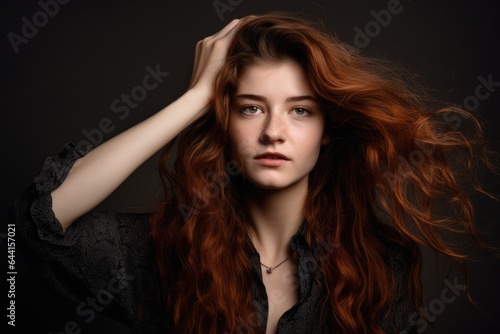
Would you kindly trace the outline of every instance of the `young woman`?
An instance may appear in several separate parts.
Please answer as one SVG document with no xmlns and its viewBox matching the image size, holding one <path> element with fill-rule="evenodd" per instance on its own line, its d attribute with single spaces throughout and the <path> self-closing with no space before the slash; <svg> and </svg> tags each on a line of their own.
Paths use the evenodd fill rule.
<svg viewBox="0 0 500 334">
<path fill-rule="evenodd" d="M 471 115 L 455 108 L 429 109 L 428 101 L 388 68 L 358 55 L 321 28 L 290 15 L 272 14 L 231 21 L 223 30 L 197 43 L 192 81 L 186 93 L 155 115 L 96 148 L 67 145 L 61 154 L 48 158 L 41 173 L 16 202 L 14 212 L 21 235 L 32 252 L 35 267 L 56 290 L 77 302 L 94 295 L 91 302 L 80 303 L 76 311 L 86 322 L 93 319 L 92 311 L 116 306 L 136 333 L 416 333 L 422 296 L 420 284 L 421 245 L 428 246 L 460 263 L 464 258 L 442 234 L 468 234 L 478 238 L 467 186 L 482 191 L 473 174 L 473 162 L 481 159 L 491 168 L 479 125 Z M 118 187 L 139 165 L 167 144 L 160 167 L 166 195 L 153 214 L 126 214 L 90 211 Z M 469 120 L 477 134 L 471 140 L 454 128 L 456 116 Z"/>
</svg>

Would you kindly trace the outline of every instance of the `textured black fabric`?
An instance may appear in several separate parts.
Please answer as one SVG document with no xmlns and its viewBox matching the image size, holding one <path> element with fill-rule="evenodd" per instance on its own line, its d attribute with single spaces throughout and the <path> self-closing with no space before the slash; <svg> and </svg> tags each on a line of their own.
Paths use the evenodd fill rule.
<svg viewBox="0 0 500 334">
<path fill-rule="evenodd" d="M 100 306 L 116 310 L 115 315 L 121 321 L 129 325 L 134 333 L 166 333 L 162 327 L 167 321 L 165 311 L 155 306 L 156 288 L 159 284 L 153 262 L 153 253 L 147 214 L 129 214 L 91 211 L 78 219 L 64 233 L 53 213 L 50 192 L 60 185 L 76 160 L 90 151 L 90 147 L 84 148 L 68 143 L 60 154 L 47 158 L 40 173 L 35 179 L 32 185 L 23 192 L 14 204 L 13 213 L 19 237 L 28 250 L 31 268 L 58 293 L 80 304 L 79 315 L 89 317 L 87 297 L 94 295 Z M 324 296 L 319 275 L 314 265 L 318 255 L 317 249 L 310 249 L 304 237 L 304 226 L 291 238 L 291 247 L 297 256 L 300 298 L 297 304 L 283 314 L 278 323 L 277 333 L 331 333 L 327 328 L 320 328 L 320 309 Z M 267 321 L 268 305 L 267 296 L 263 282 L 259 254 L 250 246 L 249 255 L 254 268 L 254 280 L 252 295 L 259 324 L 264 329 Z M 416 333 L 416 327 L 409 322 L 411 311 L 406 301 L 399 298 L 393 312 L 384 326 L 388 333 Z M 408 257 L 404 250 L 391 245 L 387 262 L 397 282 L 396 298 L 402 294 L 404 274 L 408 264 Z M 335 256 L 335 245 L 323 245 L 331 256 Z M 242 324 L 241 332 L 245 332 L 246 325 Z"/>
</svg>

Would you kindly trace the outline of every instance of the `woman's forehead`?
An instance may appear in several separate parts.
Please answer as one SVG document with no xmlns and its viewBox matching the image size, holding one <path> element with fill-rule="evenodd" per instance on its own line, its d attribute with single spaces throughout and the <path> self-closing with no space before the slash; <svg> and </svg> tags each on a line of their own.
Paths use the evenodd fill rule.
<svg viewBox="0 0 500 334">
<path fill-rule="evenodd" d="M 302 67 L 297 63 L 291 60 L 275 61 L 266 61 L 260 60 L 247 66 L 238 78 L 236 90 L 236 95 L 257 95 L 261 96 L 278 95 L 282 95 L 287 97 L 294 96 L 315 96 L 314 91 L 310 84 L 306 73 Z"/>
</svg>

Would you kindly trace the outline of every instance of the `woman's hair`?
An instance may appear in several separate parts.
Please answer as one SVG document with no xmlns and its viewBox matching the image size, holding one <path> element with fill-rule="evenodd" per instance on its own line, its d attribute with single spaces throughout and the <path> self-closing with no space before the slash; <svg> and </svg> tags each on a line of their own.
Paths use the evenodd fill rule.
<svg viewBox="0 0 500 334">
<path fill-rule="evenodd" d="M 316 264 L 326 297 L 322 306 L 322 323 L 334 332 L 351 333 L 383 333 L 381 321 L 387 318 L 395 303 L 394 290 L 400 289 L 411 310 L 416 310 L 422 301 L 420 281 L 421 263 L 420 245 L 425 245 L 461 264 L 467 256 L 461 254 L 450 235 L 471 235 L 482 245 L 474 220 L 474 211 L 468 192 L 472 189 L 491 196 L 481 188 L 474 174 L 477 162 L 482 161 L 492 168 L 479 122 L 467 112 L 453 107 L 439 108 L 424 94 L 418 92 L 389 65 L 365 58 L 323 28 L 288 14 L 269 14 L 245 19 L 236 33 L 225 62 L 216 77 L 211 111 L 184 130 L 162 156 L 160 170 L 166 192 L 165 198 L 152 216 L 152 234 L 155 244 L 156 261 L 162 285 L 160 294 L 171 319 L 170 327 L 173 332 L 192 333 L 259 332 L 251 294 L 252 277 L 247 230 L 249 219 L 242 201 L 242 177 L 231 158 L 228 130 L 229 113 L 239 77 L 244 69 L 260 60 L 276 62 L 293 60 L 303 68 L 326 116 L 326 131 L 332 138 L 331 143 L 323 147 L 316 165 L 309 175 L 309 191 L 303 210 L 307 224 L 306 241 L 320 253 Z M 399 281 L 407 285 L 397 287 L 387 260 L 389 249 L 395 246 L 404 247 L 408 265 Z"/>
</svg>

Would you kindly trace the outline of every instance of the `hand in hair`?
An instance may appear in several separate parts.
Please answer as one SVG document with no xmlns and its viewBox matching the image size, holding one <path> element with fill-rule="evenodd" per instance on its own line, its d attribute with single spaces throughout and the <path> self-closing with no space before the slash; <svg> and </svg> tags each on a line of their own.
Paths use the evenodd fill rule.
<svg viewBox="0 0 500 334">
<path fill-rule="evenodd" d="M 224 62 L 229 46 L 233 39 L 234 33 L 239 25 L 240 19 L 234 19 L 218 32 L 199 41 L 196 45 L 195 55 L 192 78 L 189 88 L 199 88 L 203 89 L 210 94 L 212 89 L 212 85 L 214 77 L 217 71 Z"/>
</svg>

